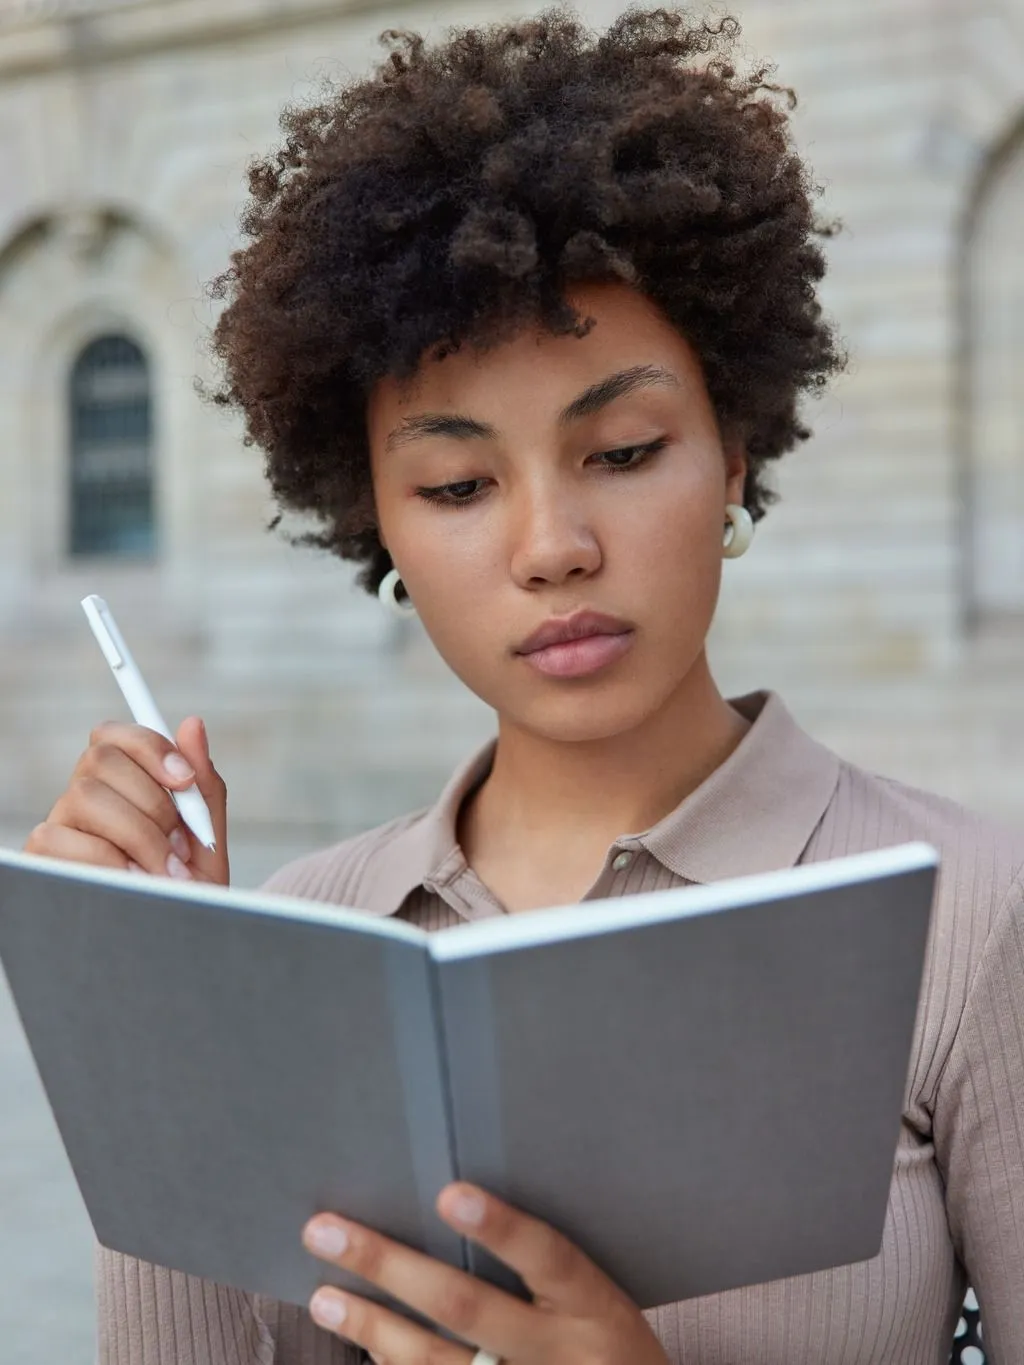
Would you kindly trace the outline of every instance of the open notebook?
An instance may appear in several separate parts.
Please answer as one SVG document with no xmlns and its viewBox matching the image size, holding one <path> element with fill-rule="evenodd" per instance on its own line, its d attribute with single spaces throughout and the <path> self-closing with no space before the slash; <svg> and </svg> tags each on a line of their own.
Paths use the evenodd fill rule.
<svg viewBox="0 0 1024 1365">
<path fill-rule="evenodd" d="M 446 1227 L 433 1211 L 437 1191 L 453 1178 L 468 1178 L 562 1229 L 642 1307 L 870 1258 L 880 1249 L 938 860 L 930 845 L 908 845 L 736 880 L 502 917 L 428 934 L 401 922 L 313 902 L 125 874 L 0 850 L 0 959 L 98 1240 L 113 1249 L 260 1294 L 305 1304 L 319 1282 L 333 1282 L 387 1302 L 386 1296 L 304 1251 L 299 1231 L 314 1211 L 335 1210 L 521 1294 L 512 1272 Z"/>
</svg>

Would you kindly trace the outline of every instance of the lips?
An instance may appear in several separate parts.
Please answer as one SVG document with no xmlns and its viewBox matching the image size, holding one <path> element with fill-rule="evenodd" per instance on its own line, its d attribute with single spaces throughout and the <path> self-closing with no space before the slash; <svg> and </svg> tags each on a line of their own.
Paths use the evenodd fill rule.
<svg viewBox="0 0 1024 1365">
<path fill-rule="evenodd" d="M 575 679 L 587 677 L 600 671 L 620 658 L 631 649 L 635 632 L 630 625 L 616 618 L 589 611 L 579 613 L 566 619 L 549 621 L 525 640 L 515 652 L 539 673 L 558 679 Z"/>
<path fill-rule="evenodd" d="M 616 618 L 592 611 L 583 611 L 564 619 L 547 621 L 514 650 L 519 655 L 528 655 L 549 647 L 596 636 L 626 635 L 632 629 L 629 624 Z"/>
</svg>

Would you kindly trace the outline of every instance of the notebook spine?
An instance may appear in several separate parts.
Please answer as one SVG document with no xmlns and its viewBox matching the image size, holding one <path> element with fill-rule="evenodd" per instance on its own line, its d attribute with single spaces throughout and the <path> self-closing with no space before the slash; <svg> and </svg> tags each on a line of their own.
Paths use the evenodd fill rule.
<svg viewBox="0 0 1024 1365">
<path fill-rule="evenodd" d="M 444 1049 L 436 999 L 435 968 L 427 952 L 403 943 L 389 945 L 386 967 L 396 1049 L 418 1199 L 423 1249 L 430 1255 L 464 1269 L 464 1240 L 437 1215 L 435 1203 L 439 1190 L 457 1177 Z"/>
<path fill-rule="evenodd" d="M 448 1087 L 451 1100 L 451 1123 L 457 1176 L 504 1198 L 509 1198 L 509 1173 L 506 1162 L 501 1105 L 501 1070 L 496 1040 L 494 1004 L 488 959 L 476 958 L 436 963 Z M 474 1242 L 466 1243 L 466 1269 L 520 1297 L 529 1297 L 517 1275 Z"/>
</svg>

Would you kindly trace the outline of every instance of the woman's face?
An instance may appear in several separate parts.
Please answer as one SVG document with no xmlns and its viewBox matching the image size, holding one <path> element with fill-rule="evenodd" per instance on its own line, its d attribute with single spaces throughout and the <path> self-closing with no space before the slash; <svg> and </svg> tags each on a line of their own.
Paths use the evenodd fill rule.
<svg viewBox="0 0 1024 1365">
<path fill-rule="evenodd" d="M 742 500 L 746 464 L 741 450 L 726 455 L 696 354 L 646 297 L 624 285 L 604 284 L 574 289 L 571 302 L 597 322 L 583 339 L 529 329 L 490 351 L 464 349 L 439 361 L 426 361 L 410 381 L 383 380 L 374 388 L 367 411 L 374 491 L 381 537 L 434 644 L 455 673 L 506 721 L 553 740 L 599 740 L 627 732 L 661 709 L 680 689 L 702 654 L 720 588 L 725 505 Z M 536 632 L 569 622 L 590 638 L 537 649 Z"/>
</svg>

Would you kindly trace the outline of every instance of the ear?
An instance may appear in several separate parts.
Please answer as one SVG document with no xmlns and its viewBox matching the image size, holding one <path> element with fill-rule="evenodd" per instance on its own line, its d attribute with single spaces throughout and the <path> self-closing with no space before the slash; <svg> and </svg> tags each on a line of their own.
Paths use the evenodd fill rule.
<svg viewBox="0 0 1024 1365">
<path fill-rule="evenodd" d="M 727 441 L 724 446 L 726 473 L 726 501 L 743 505 L 745 488 L 749 467 L 749 461 L 744 440 L 737 436 Z"/>
<path fill-rule="evenodd" d="M 372 533 L 386 550 L 383 533 L 377 511 L 376 502 L 372 486 L 367 486 L 353 504 L 345 521 L 362 535 Z"/>
<path fill-rule="evenodd" d="M 372 486 L 368 491 L 368 496 L 366 510 L 368 527 L 374 531 L 382 547 L 387 551 L 387 545 L 377 506 L 375 491 Z"/>
</svg>

